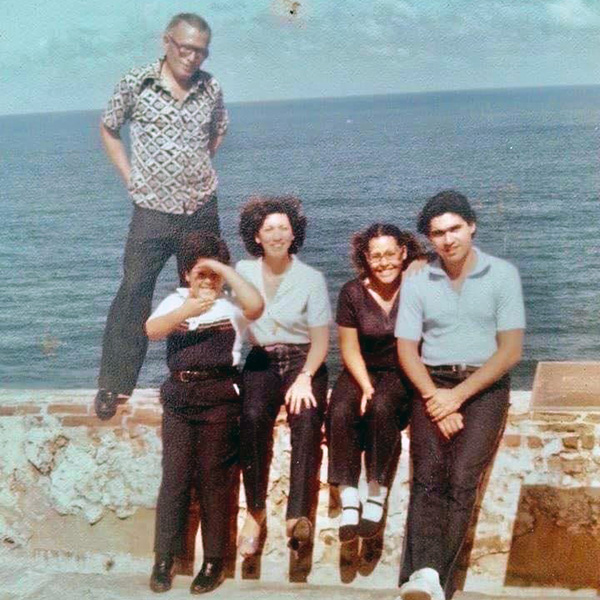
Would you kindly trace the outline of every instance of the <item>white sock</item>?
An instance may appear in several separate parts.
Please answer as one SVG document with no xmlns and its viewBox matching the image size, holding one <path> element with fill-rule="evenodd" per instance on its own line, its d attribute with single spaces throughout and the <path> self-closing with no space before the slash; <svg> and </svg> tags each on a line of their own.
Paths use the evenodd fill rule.
<svg viewBox="0 0 600 600">
<path fill-rule="evenodd" d="M 388 492 L 388 488 L 374 481 L 368 483 L 368 494 L 367 499 L 363 507 L 363 518 L 375 522 L 377 522 L 381 520 L 383 513 L 384 507 Z"/>
<path fill-rule="evenodd" d="M 340 525 L 357 525 L 359 521 L 359 499 L 358 488 L 345 485 L 340 485 L 339 488 L 341 502 L 343 511 Z"/>
</svg>

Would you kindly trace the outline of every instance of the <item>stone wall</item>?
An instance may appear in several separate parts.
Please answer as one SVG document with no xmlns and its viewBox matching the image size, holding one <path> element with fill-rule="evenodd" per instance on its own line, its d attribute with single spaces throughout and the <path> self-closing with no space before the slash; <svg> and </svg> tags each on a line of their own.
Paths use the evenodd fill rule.
<svg viewBox="0 0 600 600">
<path fill-rule="evenodd" d="M 139 390 L 109 423 L 100 421 L 92 413 L 93 391 L 5 390 L 0 393 L 0 541 L 6 554 L 68 559 L 84 568 L 148 568 L 151 559 L 155 504 L 160 478 L 160 408 L 155 391 Z M 496 591 L 512 586 L 538 586 L 600 588 L 596 565 L 600 563 L 600 410 L 577 413 L 533 413 L 529 411 L 530 393 L 513 391 L 511 411 L 507 429 L 491 473 L 479 516 L 466 582 L 466 589 Z M 371 567 L 363 565 L 362 584 L 384 587 L 394 585 L 401 553 L 409 487 L 408 435 L 403 433 L 403 451 L 391 496 L 383 545 L 370 546 Z M 284 415 L 280 416 L 276 429 L 269 498 L 269 533 L 262 561 L 282 580 L 286 577 L 287 556 L 283 516 L 288 487 L 289 441 Z M 312 578 L 320 575 L 345 580 L 339 566 L 336 502 L 323 482 L 319 500 Z M 321 479 L 326 480 L 326 454 Z M 242 493 L 239 520 L 244 516 Z"/>
</svg>

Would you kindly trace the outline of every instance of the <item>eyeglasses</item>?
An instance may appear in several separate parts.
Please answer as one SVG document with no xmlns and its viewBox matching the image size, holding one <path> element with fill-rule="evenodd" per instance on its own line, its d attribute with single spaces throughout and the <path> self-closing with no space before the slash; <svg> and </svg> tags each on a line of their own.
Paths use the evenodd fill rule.
<svg viewBox="0 0 600 600">
<path fill-rule="evenodd" d="M 366 258 L 369 263 L 377 264 L 382 262 L 384 258 L 388 261 L 392 261 L 398 258 L 401 253 L 397 250 L 389 250 L 382 253 L 366 253 Z"/>
<path fill-rule="evenodd" d="M 208 48 L 200 48 L 179 43 L 171 35 L 167 35 L 168 40 L 176 47 L 177 51 L 180 56 L 185 58 L 189 57 L 193 55 L 195 59 L 202 59 L 207 57 L 209 53 Z"/>
</svg>

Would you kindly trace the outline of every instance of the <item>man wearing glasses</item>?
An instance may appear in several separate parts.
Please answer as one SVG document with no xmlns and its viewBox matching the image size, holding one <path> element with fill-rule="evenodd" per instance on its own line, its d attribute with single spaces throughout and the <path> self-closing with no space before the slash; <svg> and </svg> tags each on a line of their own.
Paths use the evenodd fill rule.
<svg viewBox="0 0 600 600">
<path fill-rule="evenodd" d="M 123 280 L 109 311 L 104 335 L 98 392 L 95 399 L 95 409 L 99 419 L 108 420 L 115 414 L 117 405 L 132 393 L 147 350 L 147 340 L 142 326 L 150 315 L 152 297 L 157 277 L 169 257 L 178 254 L 181 241 L 189 231 L 204 231 L 219 235 L 220 231 L 216 197 L 217 179 L 211 160 L 221 143 L 229 122 L 220 85 L 210 74 L 200 69 L 209 52 L 211 29 L 202 17 L 189 13 L 181 13 L 172 18 L 163 36 L 165 56 L 151 65 L 131 70 L 119 81 L 101 120 L 101 138 L 108 156 L 123 179 L 134 205 L 128 239 L 125 247 Z M 131 152 L 129 157 L 119 133 L 126 121 L 130 124 Z"/>
</svg>

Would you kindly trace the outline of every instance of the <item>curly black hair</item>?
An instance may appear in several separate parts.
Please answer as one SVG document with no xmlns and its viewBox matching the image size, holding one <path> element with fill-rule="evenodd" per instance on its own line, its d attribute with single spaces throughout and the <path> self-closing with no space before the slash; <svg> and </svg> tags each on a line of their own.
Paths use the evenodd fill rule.
<svg viewBox="0 0 600 600">
<path fill-rule="evenodd" d="M 242 207 L 240 216 L 239 233 L 249 254 L 256 257 L 264 255 L 264 251 L 261 245 L 256 242 L 256 237 L 266 218 L 272 214 L 286 214 L 289 219 L 294 237 L 289 249 L 290 254 L 297 253 L 304 243 L 307 219 L 303 213 L 301 201 L 297 198 L 292 196 L 253 196 Z"/>
<path fill-rule="evenodd" d="M 415 237 L 412 233 L 400 230 L 397 226 L 387 223 L 373 223 L 365 229 L 354 234 L 352 238 L 352 260 L 357 271 L 358 271 L 359 277 L 364 278 L 370 276 L 371 272 L 367 259 L 367 255 L 369 248 L 369 243 L 372 239 L 383 236 L 389 236 L 394 238 L 400 248 L 407 247 L 407 256 L 404 262 L 402 270 L 406 269 L 411 262 L 416 259 L 425 257 L 422 247 Z"/>
</svg>

